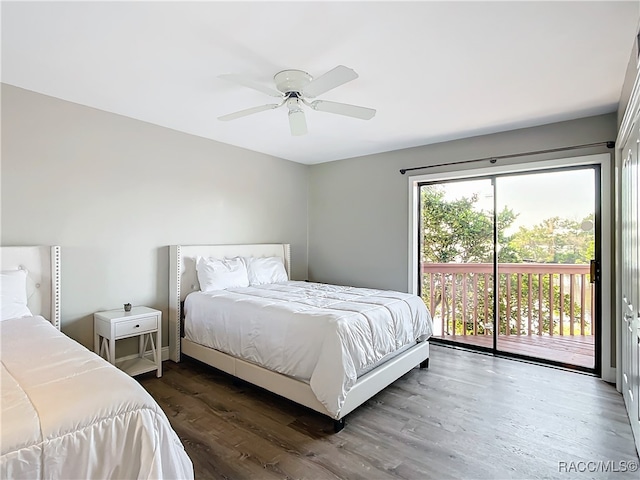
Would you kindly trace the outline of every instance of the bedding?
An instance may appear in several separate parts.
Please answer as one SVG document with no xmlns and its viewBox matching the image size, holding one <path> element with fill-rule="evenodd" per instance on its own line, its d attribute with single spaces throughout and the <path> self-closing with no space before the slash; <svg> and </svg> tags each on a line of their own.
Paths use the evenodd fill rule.
<svg viewBox="0 0 640 480">
<path fill-rule="evenodd" d="M 417 341 L 424 341 L 430 337 L 433 329 L 431 317 L 421 298 L 406 293 L 292 281 L 242 288 L 190 293 L 185 300 L 185 338 L 200 344 L 223 352 L 308 383 L 317 398 L 335 418 L 340 418 L 340 411 L 346 396 L 357 380 L 358 374 Z"/>
<path fill-rule="evenodd" d="M 2 322 L 0 336 L 2 422 L 1 437 L 0 478 L 175 478 L 184 479 L 193 478 L 192 464 L 181 443 L 158 404 L 135 380 L 60 332 L 41 316 L 10 319 Z"/>
<path fill-rule="evenodd" d="M 199 283 L 202 291 L 206 292 L 230 288 L 245 287 L 249 286 L 249 279 L 246 265 L 244 261 L 241 257 L 237 257 L 229 259 L 218 259 L 198 257 L 196 261 L 196 269 Z"/>
<path fill-rule="evenodd" d="M 282 259 L 278 257 L 245 257 L 244 260 L 247 266 L 248 273 L 249 285 L 252 286 L 273 283 L 285 282 L 289 280 L 288 275 L 285 269 Z"/>
<path fill-rule="evenodd" d="M 16 269 L 12 270 L 6 270 L 0 271 L 0 321 L 19 317 L 30 316 L 32 315 L 28 307 L 28 303 L 26 282 L 28 273 L 26 269 Z"/>
</svg>

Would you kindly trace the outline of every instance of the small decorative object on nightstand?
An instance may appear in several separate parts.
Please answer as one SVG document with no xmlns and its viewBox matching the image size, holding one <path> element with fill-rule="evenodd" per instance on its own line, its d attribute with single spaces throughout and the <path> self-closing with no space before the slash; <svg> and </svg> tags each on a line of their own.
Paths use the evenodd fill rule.
<svg viewBox="0 0 640 480">
<path fill-rule="evenodd" d="M 120 309 L 98 312 L 94 313 L 94 351 L 111 363 L 133 376 L 156 370 L 157 377 L 162 377 L 162 362 L 160 349 L 161 345 L 161 312 L 144 306 L 136 306 L 127 311 Z M 139 336 L 138 357 L 118 362 L 115 357 L 115 340 Z M 146 357 L 152 355 L 153 360 Z M 149 344 L 150 350 L 146 350 Z"/>
</svg>

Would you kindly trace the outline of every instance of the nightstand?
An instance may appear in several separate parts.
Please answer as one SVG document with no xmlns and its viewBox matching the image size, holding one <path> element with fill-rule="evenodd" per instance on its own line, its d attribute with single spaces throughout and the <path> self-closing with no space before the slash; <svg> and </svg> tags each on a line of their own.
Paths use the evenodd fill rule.
<svg viewBox="0 0 640 480">
<path fill-rule="evenodd" d="M 98 312 L 94 313 L 94 351 L 111 363 L 132 376 L 156 370 L 157 377 L 162 377 L 162 362 L 160 349 L 161 345 L 161 321 L 162 313 L 157 310 L 142 306 L 132 307 L 130 313 L 120 309 Z M 115 344 L 117 340 L 139 336 L 138 356 L 136 358 L 117 361 L 115 357 Z M 153 360 L 147 358 L 147 347 L 149 343 Z"/>
</svg>

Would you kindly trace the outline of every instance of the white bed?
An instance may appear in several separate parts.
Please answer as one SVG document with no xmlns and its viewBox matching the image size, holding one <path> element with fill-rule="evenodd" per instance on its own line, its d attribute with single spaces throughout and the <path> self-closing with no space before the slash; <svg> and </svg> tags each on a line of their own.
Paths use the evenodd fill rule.
<svg viewBox="0 0 640 480">
<path fill-rule="evenodd" d="M 290 281 L 201 293 L 196 270 L 196 258 L 279 257 L 290 272 L 290 250 L 287 244 L 192 246 L 170 246 L 170 358 L 178 362 L 182 353 L 313 409 L 332 418 L 336 432 L 343 428 L 345 416 L 385 387 L 416 366 L 427 367 L 429 355 L 428 337 L 432 334 L 432 320 L 421 298 L 404 293 Z M 186 322 L 184 337 L 182 321 Z"/>
<path fill-rule="evenodd" d="M 6 273 L 20 269 L 28 271 L 27 283 L 28 307 L 34 315 L 15 318 L 5 318 L 0 322 L 1 398 L 2 429 L 1 436 L 0 478 L 42 478 L 193 478 L 193 467 L 180 441 L 158 404 L 135 380 L 59 331 L 60 319 L 60 247 L 2 247 L 0 251 L 4 290 Z"/>
</svg>

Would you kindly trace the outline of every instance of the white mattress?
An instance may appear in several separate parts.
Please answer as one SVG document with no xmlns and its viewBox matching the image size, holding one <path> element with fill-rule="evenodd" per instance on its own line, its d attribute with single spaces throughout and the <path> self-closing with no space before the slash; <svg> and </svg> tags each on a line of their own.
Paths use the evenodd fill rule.
<svg viewBox="0 0 640 480">
<path fill-rule="evenodd" d="M 157 403 L 135 380 L 60 332 L 42 317 L 27 317 L 0 322 L 1 346 L 1 442 L 0 477 L 13 479 L 164 478 L 193 479 L 193 467 L 180 441 Z"/>
<path fill-rule="evenodd" d="M 200 344 L 246 360 L 286 375 L 308 382 L 315 395 L 331 414 L 338 416 L 346 395 L 356 381 L 359 372 L 364 371 L 394 352 L 416 342 L 425 340 L 433 333 L 432 318 L 421 298 L 406 293 L 292 281 L 261 286 L 217 291 L 209 293 L 193 292 L 185 300 L 185 338 Z"/>
</svg>

